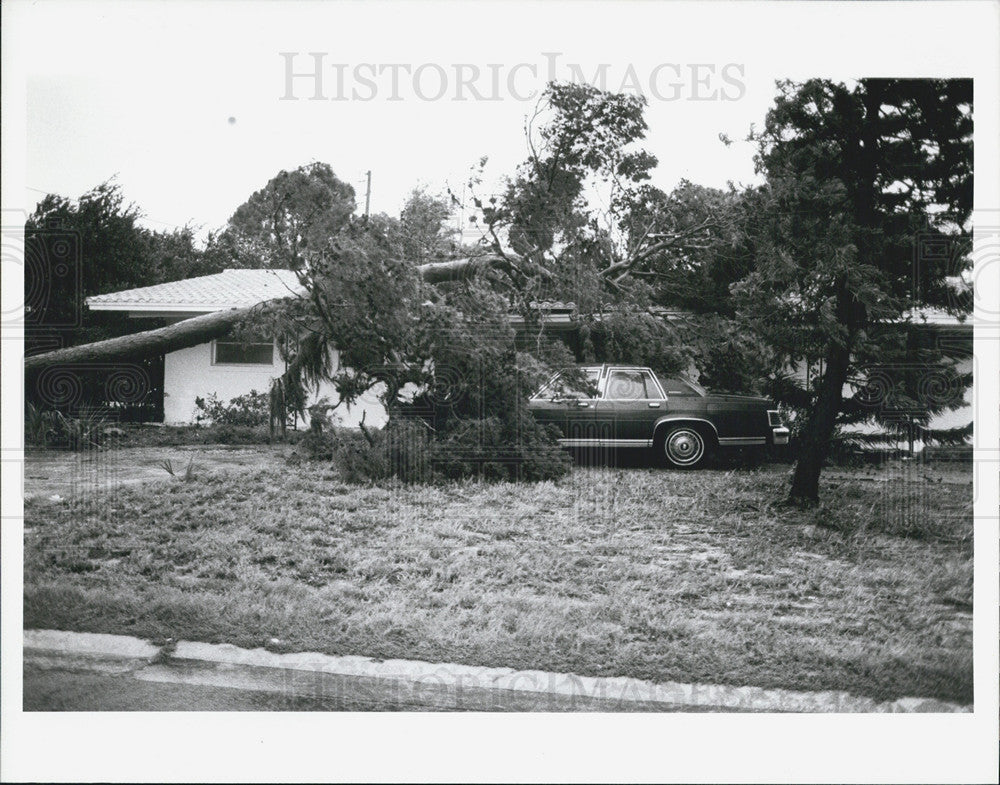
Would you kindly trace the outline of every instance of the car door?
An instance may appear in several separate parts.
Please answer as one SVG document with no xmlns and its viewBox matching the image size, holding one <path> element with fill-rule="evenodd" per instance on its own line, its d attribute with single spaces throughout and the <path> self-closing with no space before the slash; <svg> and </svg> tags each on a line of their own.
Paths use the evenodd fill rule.
<svg viewBox="0 0 1000 785">
<path fill-rule="evenodd" d="M 653 373 L 647 368 L 611 367 L 608 372 L 602 399 L 598 402 L 596 418 L 598 424 L 608 426 L 613 445 L 624 447 L 631 446 L 642 447 L 651 444 L 654 423 L 664 413 L 667 399 Z"/>
<path fill-rule="evenodd" d="M 560 373 L 532 398 L 530 407 L 538 423 L 557 425 L 564 440 L 571 444 L 585 445 L 599 439 L 595 426 L 597 395 L 597 387 L 600 377 L 600 368 L 582 369 L 582 384 L 578 373 L 568 372 Z"/>
</svg>

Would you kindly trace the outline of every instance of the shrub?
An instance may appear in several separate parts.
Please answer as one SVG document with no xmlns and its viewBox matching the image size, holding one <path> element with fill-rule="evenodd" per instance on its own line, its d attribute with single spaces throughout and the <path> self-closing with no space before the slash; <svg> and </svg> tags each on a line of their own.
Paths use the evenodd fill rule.
<svg viewBox="0 0 1000 785">
<path fill-rule="evenodd" d="M 349 483 L 374 483 L 389 478 L 388 464 L 378 436 L 375 444 L 369 443 L 359 433 L 339 438 L 333 449 L 333 455 L 342 479 Z"/>
<path fill-rule="evenodd" d="M 27 444 L 40 447 L 51 447 L 76 451 L 99 447 L 110 438 L 110 432 L 123 433 L 117 429 L 111 428 L 107 419 L 99 412 L 82 411 L 78 416 L 68 416 L 57 410 L 43 410 L 28 402 L 26 409 L 25 422 L 25 439 Z"/>
<path fill-rule="evenodd" d="M 266 428 L 259 426 L 220 424 L 213 424 L 211 427 L 193 429 L 200 432 L 201 439 L 192 443 L 235 445 L 247 445 L 268 443 L 269 439 L 269 434 Z"/>
<path fill-rule="evenodd" d="M 380 432 L 384 441 L 383 450 L 388 471 L 393 476 L 407 483 L 428 481 L 432 480 L 431 447 L 431 433 L 429 427 L 422 420 L 409 418 L 398 418 L 393 420 Z"/>
<path fill-rule="evenodd" d="M 310 420 L 310 427 L 301 441 L 301 446 L 307 458 L 311 460 L 331 460 L 333 456 L 333 436 L 331 432 L 333 421 L 327 399 L 323 398 L 309 408 Z"/>
<path fill-rule="evenodd" d="M 308 460 L 317 461 L 331 461 L 334 456 L 334 434 L 311 428 L 306 432 L 299 443 L 302 452 Z"/>
<path fill-rule="evenodd" d="M 555 435 L 535 422 L 529 415 L 519 423 L 496 418 L 458 420 L 433 446 L 432 461 L 434 468 L 443 476 L 450 479 L 461 479 L 471 477 L 494 481 L 513 480 L 538 481 L 556 479 L 566 474 L 572 466 L 572 459 L 555 443 Z"/>
<path fill-rule="evenodd" d="M 341 430 L 334 433 L 332 453 L 345 482 L 376 482 L 394 477 L 406 483 L 427 482 L 434 479 L 431 457 L 432 450 L 429 429 L 422 421 L 406 418 L 391 420 L 384 429 L 369 429 L 352 432 Z"/>
<path fill-rule="evenodd" d="M 24 432 L 26 444 L 40 447 L 49 446 L 58 432 L 59 424 L 59 415 L 57 411 L 45 410 L 29 402 L 26 404 Z"/>
<path fill-rule="evenodd" d="M 269 421 L 270 401 L 269 394 L 251 390 L 249 393 L 232 398 L 228 403 L 222 403 L 214 393 L 207 398 L 197 397 L 195 403 L 200 412 L 195 419 L 198 424 L 207 421 L 213 424 L 255 427 L 267 425 Z"/>
<path fill-rule="evenodd" d="M 82 450 L 101 445 L 108 422 L 104 417 L 97 413 L 85 413 L 77 417 L 69 417 L 58 412 L 58 432 L 57 439 L 60 445 L 72 450 Z"/>
<path fill-rule="evenodd" d="M 392 477 L 407 483 L 474 478 L 490 481 L 538 481 L 556 479 L 566 474 L 572 467 L 572 458 L 555 444 L 555 435 L 529 418 L 518 428 L 498 418 L 464 419 L 453 422 L 446 434 L 434 435 L 423 421 L 415 418 L 396 418 L 383 429 L 351 432 L 345 429 L 331 435 L 331 452 L 344 481 L 355 483 L 379 482 Z"/>
<path fill-rule="evenodd" d="M 527 397 L 552 370 L 543 368 L 548 358 L 538 356 L 538 362 L 527 362 L 523 353 L 519 356 L 508 314 L 509 302 L 491 293 L 467 288 L 453 292 L 449 302 L 427 300 L 416 315 L 414 330 L 398 353 L 403 359 L 386 362 L 384 347 L 371 357 L 370 370 L 349 372 L 334 379 L 342 400 L 349 403 L 377 383 L 383 386 L 380 395 L 392 415 L 388 426 L 381 430 L 361 429 L 360 439 L 337 433 L 331 438 L 322 428 L 308 435 L 308 456 L 324 460 L 330 453 L 346 481 L 376 482 L 392 476 L 406 482 L 425 482 L 437 477 L 538 480 L 559 477 L 568 471 L 572 460 L 559 449 L 552 434 L 537 425 L 527 407 Z M 342 368 L 356 368 L 362 364 L 341 356 Z"/>
</svg>

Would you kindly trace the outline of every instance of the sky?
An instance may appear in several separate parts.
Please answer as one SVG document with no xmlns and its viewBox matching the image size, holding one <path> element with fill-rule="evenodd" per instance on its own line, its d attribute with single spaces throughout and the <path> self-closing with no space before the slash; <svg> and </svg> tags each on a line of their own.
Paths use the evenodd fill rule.
<svg viewBox="0 0 1000 785">
<path fill-rule="evenodd" d="M 167 83 L 141 92 L 114 76 L 35 77 L 28 82 L 26 200 L 30 203 L 49 191 L 73 198 L 112 176 L 144 211 L 151 228 L 193 224 L 220 227 L 239 204 L 280 170 L 316 160 L 329 162 L 339 177 L 353 185 L 363 203 L 368 169 L 372 172 L 371 210 L 397 213 L 410 189 L 420 184 L 435 192 L 448 186 L 460 191 L 480 157 L 488 157 L 483 193 L 491 193 L 499 177 L 512 172 L 527 152 L 522 126 L 536 104 L 505 96 L 500 101 L 419 101 L 414 96 L 394 103 L 380 98 L 368 103 L 348 101 L 338 104 L 278 101 L 276 89 L 245 90 L 245 94 L 221 96 L 206 82 L 188 91 L 169 90 Z M 660 160 L 653 181 L 668 190 L 682 178 L 723 188 L 729 180 L 745 183 L 754 179 L 751 146 L 742 141 L 753 122 L 760 122 L 771 98 L 768 89 L 734 106 L 695 102 L 651 103 L 646 113 L 650 129 L 644 146 Z M 728 149 L 718 138 L 725 131 L 736 140 Z M 279 77 L 284 66 L 276 55 L 273 69 Z M 293 85 L 303 97 L 311 90 Z"/>
<path fill-rule="evenodd" d="M 329 162 L 338 176 L 354 186 L 363 204 L 367 170 L 372 172 L 371 210 L 396 215 L 412 187 L 462 189 L 471 167 L 484 156 L 489 158 L 480 194 L 491 193 L 526 155 L 523 127 L 547 79 L 574 80 L 646 95 L 649 131 L 644 146 L 659 159 L 653 182 L 667 191 L 684 178 L 709 187 L 755 182 L 752 145 L 744 140 L 752 124 L 760 125 L 775 95 L 775 79 L 823 76 L 846 80 L 886 68 L 875 54 L 885 45 L 882 18 L 898 20 L 883 3 L 866 7 L 869 24 L 852 25 L 845 6 L 828 3 L 786 4 L 764 24 L 756 3 L 491 3 L 45 2 L 5 4 L 5 29 L 18 31 L 4 38 L 6 83 L 24 91 L 24 166 L 4 181 L 4 206 L 29 212 L 46 192 L 74 198 L 113 177 L 152 229 L 192 225 L 203 233 L 221 227 L 236 208 L 279 171 L 314 161 Z M 938 13 L 932 30 L 911 14 L 928 41 L 912 40 L 921 56 L 891 61 L 894 75 L 967 75 L 952 49 L 932 44 L 967 28 Z M 19 147 L 5 107 L 6 150 Z M 839 29 L 844 48 L 821 33 Z"/>
<path fill-rule="evenodd" d="M 749 65 L 738 46 L 720 56 L 690 46 L 668 26 L 636 27 L 636 5 L 623 4 L 620 14 L 595 4 L 572 16 L 559 4 L 535 11 L 532 25 L 505 6 L 493 6 L 499 18 L 465 13 L 458 6 L 306 5 L 287 11 L 265 4 L 222 4 L 173 13 L 158 5 L 82 6 L 43 6 L 32 21 L 45 52 L 32 52 L 26 83 L 26 147 L 24 202 L 28 210 L 47 192 L 74 198 L 112 176 L 143 212 L 149 228 L 165 229 L 190 223 L 204 231 L 222 226 L 238 205 L 279 171 L 316 160 L 330 163 L 338 176 L 354 185 L 363 204 L 367 170 L 372 172 L 371 209 L 396 214 L 412 187 L 462 189 L 472 165 L 488 156 L 482 193 L 487 193 L 526 156 L 523 126 L 548 78 L 569 79 L 646 94 L 649 132 L 644 146 L 660 160 L 653 182 L 669 191 L 682 177 L 711 187 L 754 181 L 751 145 L 744 141 L 752 123 L 760 124 L 774 94 L 775 69 Z M 320 53 L 323 100 L 316 100 L 315 56 Z M 609 35 L 598 44 L 594 33 L 604 27 Z M 720 132 L 735 140 L 729 148 L 720 141 Z"/>
<path fill-rule="evenodd" d="M 547 79 L 574 80 L 646 95 L 647 149 L 660 159 L 653 182 L 668 191 L 684 178 L 709 187 L 755 182 L 752 146 L 744 140 L 752 124 L 761 124 L 775 94 L 775 79 L 817 76 L 852 79 L 863 62 L 847 71 L 843 52 L 816 50 L 815 32 L 843 22 L 843 8 L 822 2 L 788 10 L 762 35 L 757 7 L 749 2 L 695 7 L 684 3 L 310 3 L 278 5 L 264 2 L 166 3 L 92 3 L 40 2 L 20 20 L 25 111 L 24 181 L 20 207 L 30 212 L 46 192 L 74 198 L 113 176 L 154 230 L 192 224 L 202 233 L 222 226 L 235 209 L 279 171 L 314 161 L 329 162 L 338 176 L 354 186 L 363 204 L 367 171 L 372 171 L 371 210 L 396 214 L 412 187 L 462 189 L 471 167 L 484 156 L 489 159 L 480 193 L 487 194 L 526 157 L 523 125 Z M 852 51 L 865 52 L 866 38 L 878 41 L 878 25 L 853 29 Z M 929 49 L 926 68 L 944 66 Z"/>
</svg>

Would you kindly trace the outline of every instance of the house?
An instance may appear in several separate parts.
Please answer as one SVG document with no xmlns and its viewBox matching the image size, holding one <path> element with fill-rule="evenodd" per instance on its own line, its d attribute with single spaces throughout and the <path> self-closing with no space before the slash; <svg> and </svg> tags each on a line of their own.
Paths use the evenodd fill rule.
<svg viewBox="0 0 1000 785">
<path fill-rule="evenodd" d="M 227 269 L 222 273 L 88 297 L 86 302 L 91 310 L 124 312 L 141 325 L 136 329 L 148 329 L 218 311 L 247 307 L 276 298 L 304 295 L 304 290 L 293 271 L 277 269 Z M 285 366 L 274 340 L 251 344 L 243 344 L 222 340 L 213 341 L 168 353 L 163 357 L 163 421 L 168 424 L 193 423 L 198 412 L 194 399 L 215 394 L 222 402 L 255 390 L 263 393 L 269 390 L 272 381 L 284 372 Z M 381 426 L 387 414 L 372 391 L 351 407 L 341 406 L 335 411 L 343 425 L 356 426 L 364 415 L 366 424 Z M 331 384 L 327 383 L 313 391 L 310 402 L 326 397 L 334 404 L 339 398 Z M 146 319 L 148 327 L 140 323 Z"/>
<path fill-rule="evenodd" d="M 154 321 L 150 328 L 217 311 L 246 307 L 277 298 L 304 295 L 305 291 L 294 272 L 280 269 L 227 269 L 223 273 L 89 297 L 86 302 L 92 310 L 126 312 L 131 319 Z M 223 340 L 213 341 L 169 353 L 163 357 L 163 422 L 171 424 L 192 423 L 198 413 L 194 399 L 215 394 L 222 402 L 254 390 L 269 391 L 272 380 L 284 373 L 285 365 L 274 341 L 247 345 Z M 957 360 L 956 374 L 973 372 L 972 325 L 941 311 L 927 310 L 910 316 L 923 339 L 932 341 Z M 579 327 L 574 303 L 532 302 L 549 333 L 569 337 Z M 335 411 L 343 425 L 356 426 L 362 420 L 377 427 L 385 423 L 386 414 L 374 391 L 370 391 L 351 407 L 340 407 Z M 972 389 L 956 391 L 961 397 L 956 408 L 940 413 L 930 421 L 929 428 L 940 430 L 962 427 L 973 420 Z M 522 341 L 533 342 L 533 334 L 520 316 L 511 314 L 511 322 Z M 331 384 L 323 384 L 311 394 L 312 402 L 326 396 L 332 404 L 339 399 Z M 823 369 L 821 363 L 801 364 L 796 375 L 804 382 Z M 684 318 L 683 312 L 659 309 L 658 316 L 670 321 Z M 848 385 L 844 391 L 845 398 L 854 395 L 856 391 Z M 872 431 L 872 425 L 863 425 L 857 430 Z M 927 380 L 932 386 L 942 380 Z"/>
</svg>

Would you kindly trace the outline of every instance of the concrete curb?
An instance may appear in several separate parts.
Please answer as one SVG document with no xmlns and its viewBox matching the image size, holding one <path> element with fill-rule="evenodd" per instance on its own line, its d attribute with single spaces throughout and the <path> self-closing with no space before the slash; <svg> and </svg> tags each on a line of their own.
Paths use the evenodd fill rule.
<svg viewBox="0 0 1000 785">
<path fill-rule="evenodd" d="M 972 712 L 972 707 L 924 698 L 905 698 L 883 703 L 839 691 L 811 692 L 707 684 L 657 683 L 622 677 L 588 677 L 569 674 L 405 660 L 382 661 L 360 656 L 332 656 L 314 652 L 281 654 L 262 649 L 245 649 L 230 645 L 181 641 L 162 648 L 130 636 L 39 630 L 24 630 L 25 662 L 41 667 L 65 667 L 129 673 L 134 678 L 152 682 L 207 685 L 335 700 L 338 705 L 381 708 L 492 711 L 695 711 L 850 713 Z"/>
</svg>

